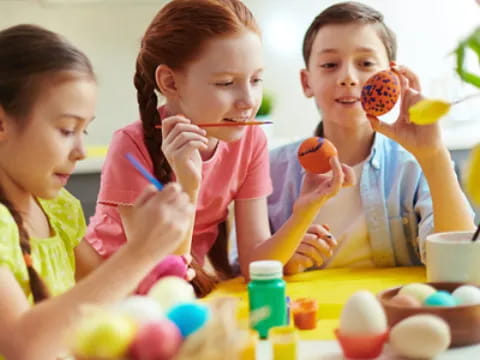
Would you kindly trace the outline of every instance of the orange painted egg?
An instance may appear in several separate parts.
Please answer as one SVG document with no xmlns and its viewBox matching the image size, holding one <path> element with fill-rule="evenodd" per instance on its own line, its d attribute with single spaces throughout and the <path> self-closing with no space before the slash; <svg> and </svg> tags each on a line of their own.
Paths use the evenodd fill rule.
<svg viewBox="0 0 480 360">
<path fill-rule="evenodd" d="M 334 145 L 329 140 L 319 137 L 312 137 L 305 140 L 300 146 L 297 153 L 299 161 L 303 168 L 308 172 L 318 174 L 328 172 L 331 168 L 329 160 L 333 156 L 337 155 L 337 151 Z"/>
<path fill-rule="evenodd" d="M 395 106 L 400 94 L 400 85 L 398 77 L 393 71 L 387 70 L 376 73 L 371 77 L 370 77 L 362 88 L 361 97 L 361 104 L 366 113 L 375 116 L 379 116 L 384 114 L 391 110 Z"/>
</svg>

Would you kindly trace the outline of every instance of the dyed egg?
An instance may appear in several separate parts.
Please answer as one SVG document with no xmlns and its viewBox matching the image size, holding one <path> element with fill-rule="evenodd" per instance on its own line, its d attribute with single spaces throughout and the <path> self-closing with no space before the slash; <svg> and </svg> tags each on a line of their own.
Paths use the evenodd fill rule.
<svg viewBox="0 0 480 360">
<path fill-rule="evenodd" d="M 458 304 L 463 305 L 473 305 L 480 304 L 480 290 L 478 287 L 470 285 L 464 285 L 457 288 L 452 294 Z"/>
<path fill-rule="evenodd" d="M 127 315 L 139 323 L 143 323 L 161 319 L 165 317 L 162 308 L 158 302 L 151 298 L 137 295 L 129 297 L 117 304 L 113 309 L 114 310 L 126 315 Z"/>
<path fill-rule="evenodd" d="M 455 299 L 451 294 L 446 291 L 441 290 L 434 293 L 425 299 L 424 304 L 424 305 L 431 306 L 455 306 L 457 305 L 457 301 Z"/>
<path fill-rule="evenodd" d="M 391 110 L 395 106 L 400 94 L 400 84 L 397 76 L 393 71 L 387 70 L 376 73 L 371 77 L 370 77 L 362 88 L 361 97 L 361 104 L 366 113 L 375 116 L 379 116 L 384 114 Z"/>
<path fill-rule="evenodd" d="M 73 338 L 73 351 L 78 357 L 85 358 L 102 358 L 109 359 L 120 358 L 124 356 L 136 334 L 137 326 L 133 320 L 127 316 L 113 312 L 99 310 L 81 319 L 72 334 Z"/>
<path fill-rule="evenodd" d="M 163 320 L 146 323 L 140 328 L 133 342 L 130 347 L 129 355 L 131 360 L 162 360 L 173 359 L 182 344 L 182 337 L 176 325 L 164 318 Z"/>
<path fill-rule="evenodd" d="M 209 320 L 211 316 L 210 309 L 206 306 L 202 304 L 192 303 L 182 303 L 184 304 L 179 304 L 170 309 L 167 316 L 178 328 L 182 336 L 186 337 L 198 330 Z"/>
<path fill-rule="evenodd" d="M 478 206 L 480 206 L 480 186 L 477 185 L 480 183 L 480 144 L 477 144 L 472 150 L 469 158 L 467 168 L 465 172 L 465 188 L 467 193 L 470 197 L 472 201 Z"/>
<path fill-rule="evenodd" d="M 300 146 L 297 153 L 299 161 L 302 166 L 307 172 L 317 174 L 328 172 L 331 168 L 330 163 L 330 158 L 337 155 L 337 151 L 334 145 L 326 139 L 319 137 L 312 137 L 305 140 Z"/>
<path fill-rule="evenodd" d="M 412 296 L 422 303 L 424 303 L 425 299 L 431 295 L 436 292 L 436 289 L 429 285 L 420 283 L 412 283 L 402 287 L 398 293 L 399 294 Z"/>
<path fill-rule="evenodd" d="M 451 105 L 450 103 L 441 100 L 437 100 L 423 99 L 418 102 L 409 108 L 409 113 L 410 121 L 418 125 L 428 125 L 434 123 L 449 112 Z"/>
<path fill-rule="evenodd" d="M 420 307 L 422 304 L 418 299 L 412 296 L 404 294 L 397 294 L 390 299 L 390 304 L 403 307 L 411 307 L 415 308 L 416 307 Z"/>
<path fill-rule="evenodd" d="M 383 308 L 374 295 L 367 291 L 359 291 L 350 297 L 343 308 L 340 319 L 339 331 L 343 335 L 356 335 L 360 336 L 369 335 L 381 334 L 387 331 L 387 319 Z"/>
<path fill-rule="evenodd" d="M 451 341 L 450 329 L 447 323 L 442 319 L 436 316 L 427 314 L 422 314 L 409 317 L 399 322 L 391 329 L 389 338 L 390 344 L 397 353 L 407 358 L 418 359 L 431 359 L 448 348 Z"/>
<path fill-rule="evenodd" d="M 148 293 L 148 296 L 156 300 L 165 311 L 168 311 L 174 305 L 185 302 L 189 302 L 195 299 L 194 288 L 185 280 L 175 276 L 163 277 L 152 287 Z"/>
</svg>

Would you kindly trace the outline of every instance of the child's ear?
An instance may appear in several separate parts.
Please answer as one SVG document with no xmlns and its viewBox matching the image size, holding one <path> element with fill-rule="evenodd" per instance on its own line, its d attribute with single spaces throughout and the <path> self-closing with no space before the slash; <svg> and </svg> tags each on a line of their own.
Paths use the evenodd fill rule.
<svg viewBox="0 0 480 360">
<path fill-rule="evenodd" d="M 178 92 L 178 88 L 177 86 L 175 74 L 173 70 L 166 65 L 162 64 L 157 67 L 155 73 L 155 80 L 159 90 L 164 96 L 169 97 L 176 97 Z"/>
<path fill-rule="evenodd" d="M 314 96 L 313 91 L 311 87 L 310 88 L 309 73 L 307 69 L 301 69 L 300 74 L 300 78 L 303 91 L 306 97 L 310 98 Z"/>
</svg>

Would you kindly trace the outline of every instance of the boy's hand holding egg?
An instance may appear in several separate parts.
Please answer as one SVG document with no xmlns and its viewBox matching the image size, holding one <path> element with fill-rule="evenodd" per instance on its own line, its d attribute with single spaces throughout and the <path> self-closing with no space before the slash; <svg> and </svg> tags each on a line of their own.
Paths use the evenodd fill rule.
<svg viewBox="0 0 480 360">
<path fill-rule="evenodd" d="M 311 205 L 315 206 L 314 212 L 318 212 L 318 205 L 322 204 L 331 197 L 335 196 L 341 188 L 353 185 L 355 182 L 355 175 L 353 171 L 350 167 L 339 162 L 335 146 L 329 140 L 318 137 L 313 137 L 305 140 L 299 147 L 297 154 L 299 162 L 306 171 L 301 190 L 300 195 L 293 208 L 304 207 L 310 207 L 309 212 L 312 210 Z M 331 174 L 327 173 L 332 170 Z"/>
<path fill-rule="evenodd" d="M 337 151 L 334 145 L 329 140 L 319 137 L 312 137 L 305 140 L 300 146 L 298 150 L 298 158 L 301 165 L 307 172 L 315 174 L 321 174 L 331 170 L 330 158 L 337 155 Z"/>
<path fill-rule="evenodd" d="M 361 97 L 361 104 L 366 113 L 373 116 L 380 116 L 390 111 L 395 105 L 400 95 L 400 82 L 397 75 L 392 70 L 386 70 L 377 73 L 370 77 L 362 88 Z"/>
</svg>

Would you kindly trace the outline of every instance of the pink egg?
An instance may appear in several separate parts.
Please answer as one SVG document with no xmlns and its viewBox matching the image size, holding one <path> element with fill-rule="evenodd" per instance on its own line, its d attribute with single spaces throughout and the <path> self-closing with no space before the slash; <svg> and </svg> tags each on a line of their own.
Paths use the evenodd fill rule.
<svg viewBox="0 0 480 360">
<path fill-rule="evenodd" d="M 397 294 L 390 299 L 390 304 L 403 307 L 420 307 L 421 305 L 420 301 L 417 299 L 415 297 L 403 294 Z"/>
<path fill-rule="evenodd" d="M 140 328 L 135 339 L 130 348 L 130 355 L 133 360 L 169 360 L 174 358 L 182 342 L 182 338 L 180 332 L 174 323 L 166 319 L 146 323 Z"/>
</svg>

